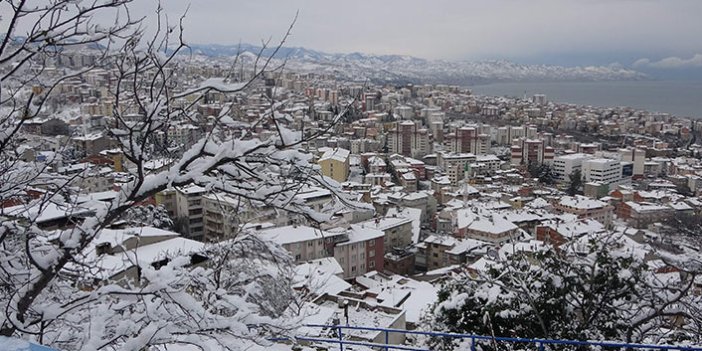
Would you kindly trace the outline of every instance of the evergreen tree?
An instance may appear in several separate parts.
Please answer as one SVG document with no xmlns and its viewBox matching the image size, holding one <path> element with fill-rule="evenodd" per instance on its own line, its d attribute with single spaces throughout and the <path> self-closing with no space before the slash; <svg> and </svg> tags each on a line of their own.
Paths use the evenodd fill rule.
<svg viewBox="0 0 702 351">
<path fill-rule="evenodd" d="M 662 342 L 683 339 L 700 343 L 699 323 L 702 319 L 699 300 L 689 293 L 694 274 L 680 274 L 681 280 L 663 280 L 651 270 L 640 255 L 634 255 L 625 244 L 627 239 L 613 235 L 605 238 L 593 239 L 567 247 L 563 251 L 552 248 L 536 253 L 519 252 L 492 265 L 488 271 L 476 277 L 468 275 L 459 276 L 445 283 L 439 294 L 439 299 L 427 321 L 433 330 L 484 335 L 586 340 L 599 339 L 639 342 L 655 340 Z M 454 349 L 454 342 L 443 339 L 435 339 L 430 341 L 432 348 Z"/>
<path fill-rule="evenodd" d="M 573 196 L 579 192 L 581 187 L 582 187 L 582 175 L 580 170 L 574 170 L 569 176 L 569 183 L 567 191 L 568 195 Z"/>
</svg>

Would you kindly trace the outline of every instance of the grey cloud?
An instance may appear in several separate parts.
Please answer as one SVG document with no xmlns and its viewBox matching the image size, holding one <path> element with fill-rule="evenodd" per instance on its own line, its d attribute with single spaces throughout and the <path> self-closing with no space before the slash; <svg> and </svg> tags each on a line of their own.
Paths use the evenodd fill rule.
<svg viewBox="0 0 702 351">
<path fill-rule="evenodd" d="M 702 67 L 702 54 L 696 54 L 689 58 L 682 58 L 675 56 L 668 57 L 657 61 L 652 61 L 647 58 L 643 58 L 638 60 L 633 63 L 633 66 L 639 68 L 644 68 L 648 67 L 652 68 L 671 69 Z"/>
<path fill-rule="evenodd" d="M 269 37 L 278 38 L 283 34 L 299 9 L 299 17 L 286 46 L 301 46 L 328 52 L 362 52 L 380 54 L 401 54 L 433 59 L 467 59 L 532 57 L 536 58 L 562 54 L 583 55 L 606 52 L 625 52 L 651 56 L 667 55 L 688 56 L 698 52 L 702 44 L 702 22 L 698 19 L 702 10 L 702 0 L 528 0 L 388 0 L 378 1 L 366 0 L 344 1 L 314 0 L 170 0 L 161 2 L 171 19 L 175 20 L 189 7 L 185 22 L 185 39 L 191 43 L 236 44 L 240 42 L 256 44 Z M 140 0 L 133 3 L 135 15 L 150 15 L 152 24 L 156 2 Z"/>
</svg>

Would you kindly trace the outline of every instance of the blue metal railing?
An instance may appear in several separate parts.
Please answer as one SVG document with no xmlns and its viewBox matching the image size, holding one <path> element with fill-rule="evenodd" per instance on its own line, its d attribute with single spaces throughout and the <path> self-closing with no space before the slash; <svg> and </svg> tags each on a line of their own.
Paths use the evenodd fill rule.
<svg viewBox="0 0 702 351">
<path fill-rule="evenodd" d="M 429 351 L 429 349 L 389 343 L 389 334 L 398 333 L 405 335 L 420 335 L 451 339 L 469 339 L 471 343 L 471 351 L 476 351 L 477 342 L 486 340 L 495 342 L 520 343 L 535 344 L 539 351 L 544 351 L 546 345 L 586 346 L 608 348 L 624 348 L 629 349 L 695 351 L 702 351 L 702 347 L 675 345 L 662 345 L 599 341 L 587 341 L 521 338 L 503 337 L 494 337 L 481 335 L 450 333 L 433 332 L 371 327 L 335 325 L 310 324 L 305 327 L 335 330 L 339 338 L 323 338 L 299 336 L 293 339 L 301 341 L 338 344 L 341 351 L 343 351 L 345 345 L 364 346 L 387 350 Z M 384 333 L 385 343 L 379 343 L 349 340 L 344 338 L 344 330 L 376 331 Z M 290 340 L 289 338 L 275 338 L 269 340 L 274 341 Z"/>
</svg>

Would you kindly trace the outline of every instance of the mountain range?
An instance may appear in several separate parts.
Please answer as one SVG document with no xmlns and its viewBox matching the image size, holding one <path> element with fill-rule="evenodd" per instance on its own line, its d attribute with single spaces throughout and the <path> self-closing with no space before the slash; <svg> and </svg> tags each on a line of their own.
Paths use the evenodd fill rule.
<svg viewBox="0 0 702 351">
<path fill-rule="evenodd" d="M 246 57 L 251 57 L 259 54 L 265 58 L 274 55 L 274 59 L 281 62 L 285 58 L 287 68 L 300 72 L 309 72 L 333 74 L 341 79 L 356 81 L 370 80 L 375 83 L 422 83 L 467 85 L 497 82 L 539 81 L 598 81 L 621 80 L 641 80 L 648 79 L 647 74 L 619 65 L 570 67 L 553 65 L 522 64 L 506 60 L 462 61 L 430 60 L 404 55 L 379 55 L 360 53 L 333 54 L 300 47 L 280 47 L 276 53 L 273 48 L 263 49 L 259 46 L 244 44 L 238 45 L 196 44 L 190 45 L 192 54 L 213 57 L 232 57 L 240 54 Z"/>
</svg>

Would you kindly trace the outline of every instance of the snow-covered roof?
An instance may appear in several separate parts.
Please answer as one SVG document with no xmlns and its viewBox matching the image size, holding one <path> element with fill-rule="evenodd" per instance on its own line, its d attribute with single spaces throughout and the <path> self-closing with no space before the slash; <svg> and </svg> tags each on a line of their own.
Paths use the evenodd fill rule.
<svg viewBox="0 0 702 351">
<path fill-rule="evenodd" d="M 381 306 L 396 307 L 405 310 L 406 314 L 406 321 L 413 323 L 418 323 L 422 315 L 438 298 L 438 288 L 430 283 L 413 279 L 399 275 L 385 275 L 375 271 L 356 277 L 356 281 L 363 286 L 367 287 L 367 291 L 377 295 L 376 299 Z"/>
<path fill-rule="evenodd" d="M 196 185 L 193 184 L 185 187 L 179 188 L 177 189 L 184 194 L 188 195 L 192 195 L 201 194 L 207 192 L 207 189 L 203 187 Z"/>
<path fill-rule="evenodd" d="M 368 159 L 368 161 L 369 165 L 374 166 L 386 166 L 386 162 L 381 158 L 377 156 L 373 156 Z"/>
<path fill-rule="evenodd" d="M 405 217 L 400 216 L 396 217 L 386 217 L 373 219 L 363 222 L 356 224 L 362 228 L 371 228 L 378 229 L 383 231 L 403 225 L 412 221 L 411 219 Z"/>
<path fill-rule="evenodd" d="M 518 227 L 495 212 L 476 208 L 469 208 L 467 209 L 461 209 L 456 212 L 456 219 L 458 228 L 465 228 L 469 230 L 473 230 L 486 233 L 501 234 L 510 231 L 518 229 Z"/>
<path fill-rule="evenodd" d="M 578 209 L 582 209 L 586 210 L 593 209 L 603 208 L 607 206 L 607 204 L 601 201 L 593 199 L 579 195 L 574 196 L 564 196 L 560 198 L 559 204 L 563 206 Z"/>
<path fill-rule="evenodd" d="M 582 219 L 577 221 L 566 222 L 558 220 L 553 220 L 543 223 L 543 225 L 554 230 L 564 237 L 572 239 L 587 234 L 604 232 L 605 226 L 599 222 L 593 219 Z"/>
<path fill-rule="evenodd" d="M 670 210 L 671 208 L 667 206 L 644 202 L 640 203 L 635 202 L 631 201 L 628 201 L 624 203 L 629 206 L 633 210 L 639 213 L 652 212 Z"/>
<path fill-rule="evenodd" d="M 94 211 L 94 202 L 79 205 L 67 204 L 62 204 L 51 202 L 42 204 L 38 202 L 34 202 L 29 205 L 25 204 L 4 208 L 0 208 L 0 216 L 21 217 L 34 221 L 39 224 L 50 221 L 64 218 L 79 217 L 88 215 Z"/>
<path fill-rule="evenodd" d="M 257 236 L 262 239 L 274 242 L 281 245 L 285 244 L 301 242 L 318 239 L 328 238 L 346 234 L 346 231 L 340 232 L 325 231 L 307 226 L 296 226 L 291 225 L 287 226 L 262 230 L 258 232 Z"/>
<path fill-rule="evenodd" d="M 295 288 L 305 288 L 318 295 L 328 294 L 335 295 L 350 288 L 352 285 L 340 278 L 344 273 L 343 269 L 333 256 L 328 258 L 323 258 L 306 262 L 295 267 L 295 276 L 293 286 Z"/>
<path fill-rule="evenodd" d="M 667 205 L 677 211 L 683 211 L 690 210 L 694 209 L 691 206 L 684 202 L 674 202 Z"/>
<path fill-rule="evenodd" d="M 526 207 L 535 208 L 543 208 L 548 207 L 551 205 L 544 199 L 539 197 L 530 202 L 525 205 Z"/>
<path fill-rule="evenodd" d="M 333 148 L 335 149 L 328 150 L 323 154 L 319 160 L 319 161 L 332 160 L 343 162 L 344 162 L 349 158 L 350 152 L 351 151 L 341 148 Z"/>
<path fill-rule="evenodd" d="M 137 265 L 148 265 L 165 259 L 183 255 L 188 256 L 203 251 L 205 244 L 200 242 L 180 237 L 176 233 L 148 227 L 133 228 L 122 231 L 102 231 L 92 247 L 87 250 L 85 258 L 96 268 L 95 277 L 101 279 L 106 279 Z M 133 249 L 111 254 L 105 253 L 98 256 L 96 250 L 98 244 L 110 242 L 114 246 L 120 245 L 128 238 L 133 236 L 128 230 L 137 230 L 140 236 L 148 236 L 169 235 L 173 237 L 155 243 L 137 247 Z M 125 234 L 120 238 L 120 233 Z"/>
<path fill-rule="evenodd" d="M 341 228 L 335 229 L 330 229 L 330 232 L 340 232 L 344 233 L 348 235 L 348 241 L 343 242 L 336 245 L 338 246 L 342 246 L 370 240 L 375 239 L 383 238 L 386 234 L 381 230 L 366 227 L 355 224 L 350 226 L 350 229 L 346 230 Z"/>
<path fill-rule="evenodd" d="M 399 209 L 396 207 L 390 207 L 385 215 L 389 217 L 398 216 L 408 218 L 412 220 L 412 243 L 418 243 L 420 234 L 421 226 L 421 218 L 422 210 L 420 209 L 409 207 Z"/>
</svg>

